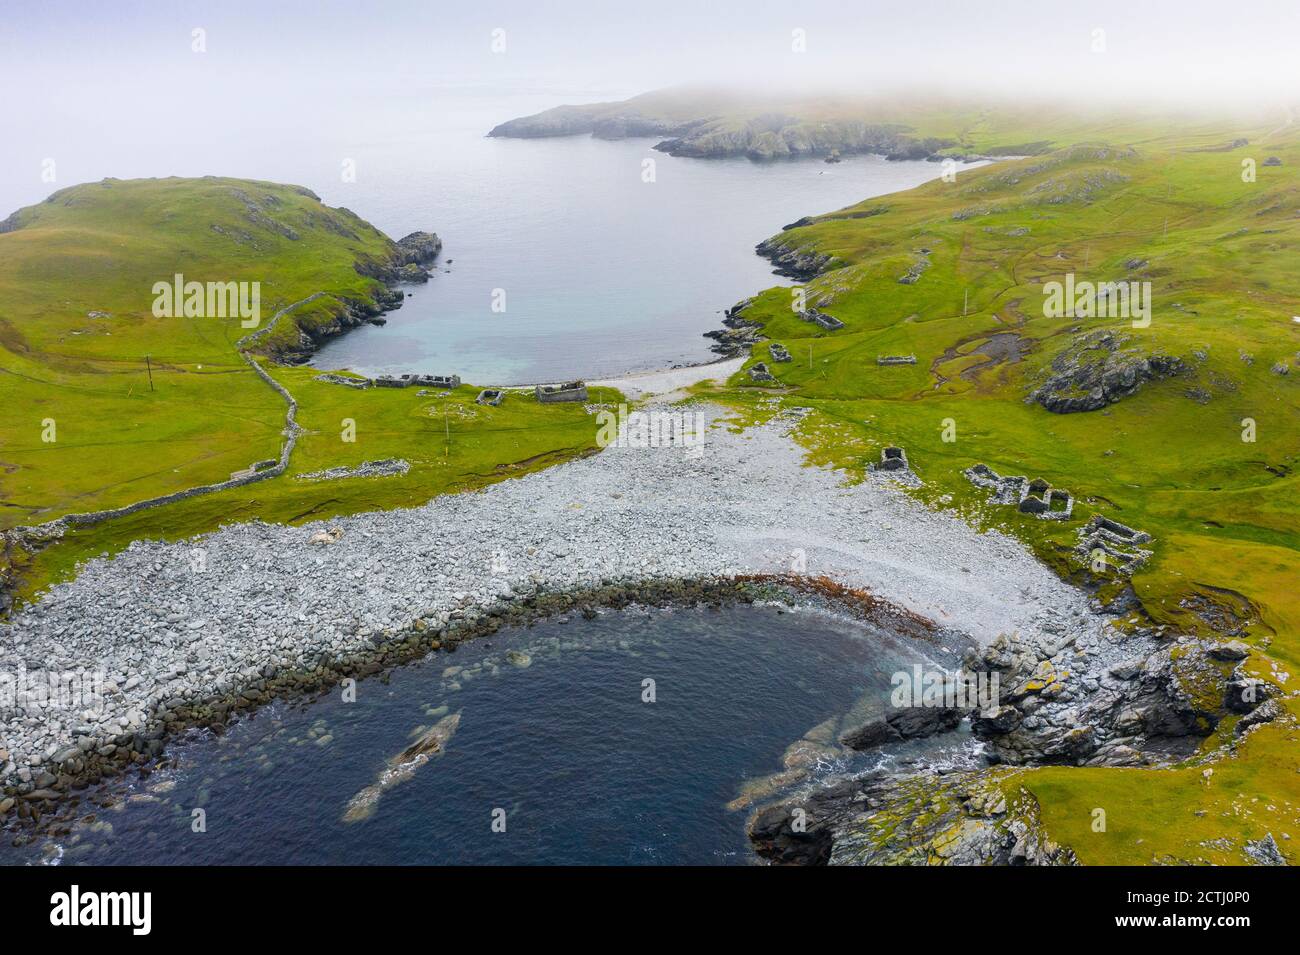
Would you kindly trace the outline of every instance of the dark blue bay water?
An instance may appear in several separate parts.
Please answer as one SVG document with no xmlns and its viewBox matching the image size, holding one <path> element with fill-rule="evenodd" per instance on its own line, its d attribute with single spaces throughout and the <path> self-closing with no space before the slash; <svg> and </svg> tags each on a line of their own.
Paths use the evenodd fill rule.
<svg viewBox="0 0 1300 955">
<path fill-rule="evenodd" d="M 746 781 L 779 772 L 786 747 L 820 726 L 820 738 L 833 739 L 852 710 L 879 705 L 887 696 L 891 673 L 925 659 L 922 647 L 851 622 L 811 612 L 779 613 L 772 608 L 744 607 L 714 611 L 631 611 L 564 623 L 553 621 L 501 634 L 357 684 L 356 702 L 343 702 L 338 691 L 297 707 L 278 703 L 237 724 L 223 737 L 202 736 L 172 748 L 178 764 L 144 779 L 113 783 L 117 806 L 87 809 L 72 834 L 0 851 L 0 862 L 135 863 L 717 864 L 750 862 L 742 810 L 728 809 Z M 382 793 L 369 818 L 345 822 L 349 805 L 416 739 L 457 713 L 460 724 L 441 752 Z M 808 777 L 843 766 L 842 757 L 829 756 Z M 207 832 L 192 832 L 193 809 L 205 811 Z M 654 679 L 656 702 L 642 702 L 645 679 Z M 504 809 L 505 832 L 492 832 L 493 812 Z"/>
</svg>

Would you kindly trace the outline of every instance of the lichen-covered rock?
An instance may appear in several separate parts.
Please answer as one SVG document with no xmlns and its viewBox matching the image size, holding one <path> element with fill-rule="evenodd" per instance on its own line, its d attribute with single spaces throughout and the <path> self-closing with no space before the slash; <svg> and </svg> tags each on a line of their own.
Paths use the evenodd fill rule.
<svg viewBox="0 0 1300 955">
<path fill-rule="evenodd" d="M 778 236 L 760 242 L 755 248 L 757 253 L 772 262 L 776 274 L 802 281 L 808 281 L 823 273 L 832 262 L 832 256 L 809 248 L 801 248 Z"/>
<path fill-rule="evenodd" d="M 1060 414 L 1097 410 L 1134 394 L 1147 382 L 1184 374 L 1187 368 L 1181 359 L 1172 356 L 1144 353 L 1140 348 L 1126 348 L 1130 337 L 1108 330 L 1098 330 L 1074 338 L 1052 361 L 1048 377 L 1030 396 L 1047 410 Z"/>
<path fill-rule="evenodd" d="M 989 711 L 978 714 L 972 718 L 972 730 L 976 736 L 983 738 L 1004 735 L 1013 731 L 1021 722 L 1022 714 L 1016 707 L 1007 705 L 1000 705 Z"/>
<path fill-rule="evenodd" d="M 777 864 L 830 865 L 1068 865 L 1077 864 L 1073 851 L 1050 841 L 1043 832 L 1036 801 L 1022 789 L 1010 799 L 1003 790 L 1004 781 L 1001 775 L 964 772 L 944 776 L 871 774 L 765 809 L 757 814 L 748 827 L 751 841 L 759 855 Z"/>
<path fill-rule="evenodd" d="M 437 234 L 420 231 L 416 231 L 405 236 L 396 242 L 398 250 L 398 265 L 424 265 L 434 260 L 442 249 L 442 243 Z"/>
</svg>

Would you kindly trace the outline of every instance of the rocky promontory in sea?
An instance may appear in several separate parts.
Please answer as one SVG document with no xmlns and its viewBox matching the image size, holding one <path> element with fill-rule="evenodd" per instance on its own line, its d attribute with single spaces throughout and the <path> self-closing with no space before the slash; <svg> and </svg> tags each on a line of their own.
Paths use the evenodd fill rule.
<svg viewBox="0 0 1300 955">
<path fill-rule="evenodd" d="M 538 138 L 583 135 L 612 140 L 634 137 L 663 137 L 653 148 L 674 156 L 701 158 L 745 157 L 759 161 L 815 156 L 834 162 L 853 154 L 876 154 L 894 160 L 979 159 L 1002 155 L 1028 155 L 1043 151 L 1048 143 L 1007 143 L 976 150 L 955 127 L 949 135 L 922 135 L 907 118 L 925 111 L 923 107 L 847 97 L 791 97 L 759 99 L 713 90 L 670 89 L 652 92 L 620 102 L 559 106 L 533 115 L 512 119 L 493 128 L 487 135 L 502 138 Z M 942 116 L 937 116 L 938 129 L 944 129 Z"/>
<path fill-rule="evenodd" d="M 589 107 L 563 106 L 531 116 L 514 119 L 492 128 L 488 136 L 507 138 L 540 138 L 589 134 L 596 138 L 614 140 L 633 137 L 666 136 L 653 148 L 675 156 L 699 158 L 743 157 L 765 160 L 811 156 L 840 157 L 853 154 L 878 154 L 893 160 L 933 158 L 940 151 L 960 145 L 955 139 L 915 136 L 909 127 L 899 124 L 873 124 L 850 120 L 835 122 L 807 122 L 797 116 L 775 113 L 762 115 L 734 124 L 724 119 L 703 116 L 678 122 L 640 113 L 636 110 L 610 112 L 609 103 Z"/>
</svg>

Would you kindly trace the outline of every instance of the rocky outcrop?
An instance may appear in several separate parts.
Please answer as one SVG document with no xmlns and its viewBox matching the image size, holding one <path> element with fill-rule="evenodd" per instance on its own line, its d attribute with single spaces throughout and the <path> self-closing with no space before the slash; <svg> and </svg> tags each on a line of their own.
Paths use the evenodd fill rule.
<svg viewBox="0 0 1300 955">
<path fill-rule="evenodd" d="M 934 158 L 940 150 L 957 145 L 956 140 L 933 138 L 917 138 L 909 135 L 909 127 L 895 124 L 870 124 L 857 121 L 805 122 L 799 118 L 781 114 L 767 114 L 735 126 L 700 123 L 686 135 L 666 140 L 656 145 L 655 149 L 680 157 L 709 158 L 744 157 L 761 161 L 812 156 L 842 156 L 854 154 L 877 154 L 893 160 Z"/>
<path fill-rule="evenodd" d="M 747 355 L 754 344 L 764 340 L 762 332 L 763 326 L 758 322 L 745 319 L 740 313 L 752 303 L 752 299 L 747 299 L 729 308 L 723 322 L 724 328 L 703 333 L 703 337 L 713 339 L 715 343 L 710 350 L 724 357 L 729 358 Z"/>
<path fill-rule="evenodd" d="M 970 713 L 972 734 L 986 743 L 992 768 L 981 770 L 914 765 L 903 770 L 874 771 L 801 792 L 759 810 L 749 822 L 750 839 L 759 855 L 778 864 L 1075 864 L 1073 851 L 1049 841 L 1040 825 L 1037 801 L 997 764 L 1021 766 L 1052 764 L 1130 766 L 1163 765 L 1191 754 L 1229 712 L 1249 712 L 1235 726 L 1238 734 L 1289 715 L 1277 702 L 1275 687 L 1249 679 L 1243 665 L 1246 645 L 1209 643 L 1190 638 L 1164 643 L 1148 632 L 1132 634 L 1123 640 L 1079 637 L 1063 618 L 1034 637 L 1003 636 L 981 651 L 968 651 L 962 663 L 966 672 L 996 674 L 1001 692 L 997 705 Z M 842 742 L 860 750 L 951 729 L 965 713 L 949 708 L 908 708 L 871 721 L 843 735 Z"/>
<path fill-rule="evenodd" d="M 421 266 L 431 264 L 442 249 L 442 243 L 437 234 L 421 231 L 417 231 L 408 234 L 397 241 L 398 259 L 401 265 L 414 265 Z"/>
<path fill-rule="evenodd" d="M 775 274 L 791 278 L 801 282 L 809 281 L 821 274 L 832 264 L 833 257 L 826 253 L 822 253 L 808 247 L 800 247 L 791 240 L 780 236 L 776 236 L 760 242 L 755 248 L 756 253 L 772 262 Z"/>
<path fill-rule="evenodd" d="M 999 705 L 973 718 L 972 733 L 987 742 L 994 761 L 1017 765 L 1054 763 L 1100 765 L 1143 764 L 1191 751 L 1229 712 L 1234 701 L 1231 663 L 1215 658 L 1216 647 L 1191 639 L 1164 646 L 1141 636 L 1126 642 L 1121 649 L 1066 636 L 1060 643 L 1018 640 L 1002 636 L 980 654 L 970 654 L 964 663 L 970 671 L 996 673 L 1001 689 Z M 1265 695 L 1257 690 L 1244 696 L 1262 701 Z"/>
<path fill-rule="evenodd" d="M 713 352 L 727 359 L 748 354 L 753 345 L 763 340 L 762 327 L 758 323 L 736 318 L 728 318 L 723 321 L 727 327 L 706 332 L 703 337 L 714 339 L 714 344 L 709 348 Z"/>
<path fill-rule="evenodd" d="M 1181 359 L 1173 356 L 1145 353 L 1139 348 L 1127 348 L 1130 337 L 1107 329 L 1074 337 L 1052 361 L 1048 377 L 1029 397 L 1048 410 L 1060 414 L 1097 410 L 1134 394 L 1149 382 L 1184 374 L 1188 369 Z"/>
<path fill-rule="evenodd" d="M 617 104 L 594 104 L 583 106 L 560 106 L 534 115 L 513 119 L 498 125 L 488 132 L 488 136 L 499 138 L 545 138 L 589 134 L 599 138 L 613 140 L 636 136 L 674 136 L 686 134 L 704 120 L 676 122 L 645 115 L 632 107 L 621 107 Z"/>
<path fill-rule="evenodd" d="M 760 161 L 810 156 L 828 157 L 835 161 L 852 154 L 878 154 L 893 160 L 937 158 L 938 152 L 959 145 L 955 139 L 917 136 L 904 124 L 871 122 L 864 118 L 809 121 L 808 117 L 777 110 L 752 115 L 751 109 L 733 103 L 726 118 L 711 113 L 706 106 L 685 107 L 699 109 L 701 114 L 682 118 L 682 104 L 663 110 L 674 115 L 656 115 L 654 106 L 629 102 L 558 107 L 497 125 L 487 134 L 492 137 L 539 138 L 587 134 L 608 140 L 650 135 L 666 137 L 653 148 L 671 155 L 698 158 L 745 157 Z"/>
<path fill-rule="evenodd" d="M 965 772 L 936 776 L 928 773 L 870 775 L 847 781 L 762 810 L 750 822 L 749 835 L 758 855 L 777 864 L 809 865 L 1076 865 L 1074 852 L 1049 840 L 1042 830 L 1037 803 L 1023 790 L 1008 796 L 997 777 Z"/>
<path fill-rule="evenodd" d="M 416 231 L 393 243 L 386 259 L 366 256 L 354 262 L 355 272 L 383 284 L 372 290 L 368 297 L 352 297 L 328 296 L 329 301 L 319 304 L 309 312 L 291 317 L 295 327 L 291 335 L 271 335 L 275 320 L 241 342 L 241 347 L 255 346 L 277 361 L 288 364 L 301 364 L 309 361 L 323 343 L 348 331 L 366 324 L 385 324 L 385 313 L 401 307 L 405 299 L 401 284 L 428 282 L 430 272 L 429 267 L 441 251 L 442 242 L 435 233 Z M 312 298 L 322 298 L 322 292 Z"/>
<path fill-rule="evenodd" d="M 436 233 L 417 231 L 411 233 L 394 243 L 393 251 L 387 259 L 364 258 L 354 265 L 358 273 L 379 280 L 390 286 L 405 282 L 423 283 L 429 279 L 429 268 L 442 249 L 442 242 Z"/>
<path fill-rule="evenodd" d="M 926 737 L 949 731 L 959 724 L 964 714 L 960 709 L 948 707 L 926 707 L 914 706 L 890 710 L 886 715 L 875 718 L 841 735 L 841 742 L 853 750 L 866 750 L 902 740 Z"/>
</svg>

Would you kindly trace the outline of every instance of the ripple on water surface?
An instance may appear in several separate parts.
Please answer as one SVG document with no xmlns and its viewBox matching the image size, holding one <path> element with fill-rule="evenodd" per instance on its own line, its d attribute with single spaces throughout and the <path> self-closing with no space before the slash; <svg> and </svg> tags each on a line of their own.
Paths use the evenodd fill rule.
<svg viewBox="0 0 1300 955">
<path fill-rule="evenodd" d="M 355 703 L 335 692 L 304 705 L 274 704 L 215 738 L 209 736 L 173 746 L 176 766 L 129 784 L 117 805 L 84 817 L 70 834 L 0 855 L 4 862 L 358 864 L 569 863 L 741 864 L 752 859 L 744 832 L 746 807 L 774 790 L 771 775 L 793 767 L 805 783 L 830 767 L 843 768 L 847 755 L 835 742 L 842 727 L 887 699 L 892 673 L 935 655 L 934 648 L 825 614 L 737 606 L 722 610 L 628 611 L 508 631 L 356 684 Z M 202 809 L 206 832 L 194 832 L 195 809 Z"/>
</svg>

